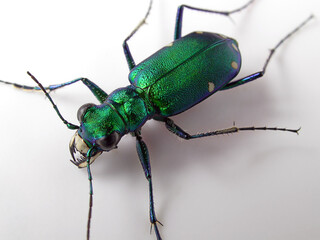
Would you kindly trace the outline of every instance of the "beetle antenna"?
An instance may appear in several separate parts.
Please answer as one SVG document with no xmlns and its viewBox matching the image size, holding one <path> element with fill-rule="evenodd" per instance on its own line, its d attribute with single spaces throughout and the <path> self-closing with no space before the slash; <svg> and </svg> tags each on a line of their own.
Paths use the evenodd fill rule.
<svg viewBox="0 0 320 240">
<path fill-rule="evenodd" d="M 40 89 L 44 92 L 46 96 L 50 101 L 54 109 L 58 115 L 59 117 L 66 126 L 70 129 L 74 130 L 79 128 L 79 126 L 73 124 L 68 122 L 68 121 L 64 119 L 59 110 L 57 106 L 54 102 L 49 94 L 40 82 L 28 71 L 27 74 L 36 82 Z"/>
<path fill-rule="evenodd" d="M 90 238 L 90 234 L 91 220 L 92 215 L 93 197 L 93 187 L 92 180 L 93 180 L 90 168 L 90 163 L 91 153 L 93 149 L 93 147 L 89 149 L 87 153 L 87 161 L 86 159 L 87 165 L 87 169 L 89 184 L 89 207 L 87 223 L 87 240 L 91 239 Z"/>
</svg>

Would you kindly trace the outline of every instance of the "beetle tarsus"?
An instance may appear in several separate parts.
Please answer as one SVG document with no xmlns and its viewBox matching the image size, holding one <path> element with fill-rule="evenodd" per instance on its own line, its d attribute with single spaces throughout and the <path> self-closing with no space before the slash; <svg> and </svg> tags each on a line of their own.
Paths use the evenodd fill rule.
<svg viewBox="0 0 320 240">
<path fill-rule="evenodd" d="M 155 233 L 157 238 L 157 240 L 162 240 L 159 229 L 158 228 L 157 223 L 159 223 L 162 227 L 163 225 L 163 224 L 157 220 L 153 223 L 151 223 L 150 230 L 150 235 L 152 231 L 152 227 L 154 226 Z"/>
</svg>

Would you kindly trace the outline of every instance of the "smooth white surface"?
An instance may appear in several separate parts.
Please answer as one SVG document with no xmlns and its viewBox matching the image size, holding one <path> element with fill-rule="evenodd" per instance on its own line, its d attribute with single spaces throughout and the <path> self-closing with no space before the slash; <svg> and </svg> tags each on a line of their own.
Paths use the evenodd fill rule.
<svg viewBox="0 0 320 240">
<path fill-rule="evenodd" d="M 300 135 L 278 132 L 249 132 L 185 142 L 167 132 L 162 124 L 151 121 L 142 129 L 143 137 L 150 150 L 157 216 L 164 226 L 160 228 L 163 239 L 206 240 L 315 240 L 320 238 L 320 209 L 319 88 L 319 46 L 320 38 L 319 23 L 317 17 L 281 47 L 272 60 L 264 78 L 250 84 L 228 91 L 218 93 L 192 109 L 173 118 L 181 127 L 192 133 L 231 127 L 234 120 L 238 126 L 275 126 L 293 128 L 302 127 Z M 41 94 L 25 92 L 1 84 L 0 89 L 1 166 L 0 171 L 0 239 L 85 239 L 88 202 L 88 184 L 86 170 L 78 170 L 69 161 L 68 143 L 73 133 L 60 122 L 47 99 Z M 143 17 L 148 5 L 148 0 L 90 1 L 47 1 L 30 0 L 26 1 L 1 1 L 0 6 L 0 79 L 25 84 L 33 84 L 25 72 L 30 71 L 45 85 L 63 82 L 82 76 L 87 77 L 109 92 L 119 87 L 128 85 L 127 77 L 128 71 L 121 45 L 123 40 Z M 94 203 L 91 239 L 155 239 L 154 233 L 149 234 L 148 203 L 148 187 L 135 151 L 135 140 L 130 135 L 121 141 L 118 150 L 103 155 L 92 166 L 94 181 Z M 224 17 L 186 11 L 183 33 L 198 30 L 218 32 L 238 39 L 243 58 L 241 77 L 260 70 L 270 49 L 286 34 L 312 13 L 320 17 L 319 0 L 258 0 L 251 7 L 241 13 L 232 16 L 233 22 Z M 134 57 L 138 63 L 164 45 L 172 41 L 177 6 L 183 3 L 211 9 L 231 10 L 242 5 L 247 1 L 220 0 L 210 1 L 155 0 L 148 23 L 129 43 Z M 51 94 L 65 118 L 76 124 L 76 111 L 82 104 L 96 101 L 87 89 L 79 83 Z"/>
</svg>

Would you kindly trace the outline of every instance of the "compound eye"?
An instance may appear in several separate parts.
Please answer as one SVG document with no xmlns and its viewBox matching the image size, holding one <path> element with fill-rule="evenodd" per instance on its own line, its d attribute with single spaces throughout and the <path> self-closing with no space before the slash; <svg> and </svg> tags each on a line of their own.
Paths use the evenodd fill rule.
<svg viewBox="0 0 320 240">
<path fill-rule="evenodd" d="M 83 105 L 78 109 L 77 114 L 77 118 L 80 123 L 83 121 L 83 118 L 85 114 L 88 109 L 89 108 L 94 106 L 96 105 L 92 103 L 88 103 Z"/>
<path fill-rule="evenodd" d="M 110 134 L 111 135 L 105 136 L 103 137 L 97 140 L 96 139 L 96 144 L 104 151 L 109 151 L 115 148 L 120 140 L 121 137 L 119 133 L 115 131 Z"/>
</svg>

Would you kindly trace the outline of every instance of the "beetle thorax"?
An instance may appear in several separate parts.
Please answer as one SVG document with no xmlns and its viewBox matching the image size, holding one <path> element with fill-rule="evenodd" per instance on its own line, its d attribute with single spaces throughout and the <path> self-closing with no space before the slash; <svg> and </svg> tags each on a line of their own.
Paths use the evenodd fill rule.
<svg viewBox="0 0 320 240">
<path fill-rule="evenodd" d="M 142 94 L 139 94 L 134 87 L 130 86 L 118 89 L 111 93 L 108 98 L 106 102 L 114 107 L 114 108 L 121 116 L 123 120 L 126 124 L 127 131 L 132 132 L 136 130 L 142 126 L 151 115 L 150 110 L 147 106 L 145 99 L 143 99 Z"/>
</svg>

